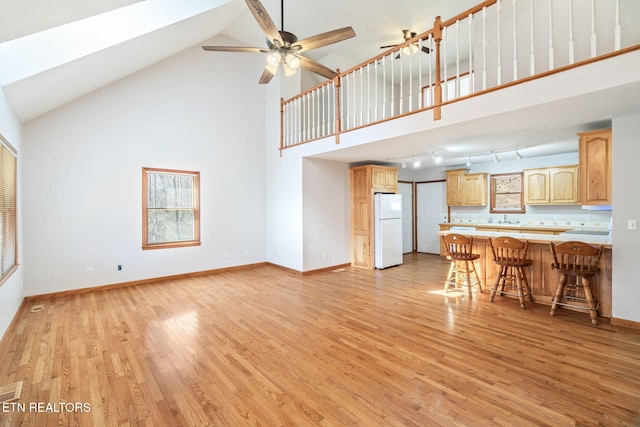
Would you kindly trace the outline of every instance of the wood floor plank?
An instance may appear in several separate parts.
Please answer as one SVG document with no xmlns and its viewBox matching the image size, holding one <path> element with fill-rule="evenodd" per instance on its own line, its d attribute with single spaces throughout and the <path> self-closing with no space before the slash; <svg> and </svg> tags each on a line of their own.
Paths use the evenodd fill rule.
<svg viewBox="0 0 640 427">
<path fill-rule="evenodd" d="M 448 263 L 433 255 L 407 254 L 404 265 L 380 271 L 352 269 L 301 276 L 269 265 L 104 291 L 44 297 L 28 304 L 44 304 L 45 310 L 33 314 L 24 306 L 0 346 L 0 385 L 23 380 L 22 411 L 0 411 L 0 426 L 94 425 L 99 426 L 243 426 L 247 425 L 392 426 L 552 426 L 567 425 L 640 426 L 640 331 L 606 324 L 592 325 L 587 314 L 560 310 L 555 317 L 549 316 L 549 306 L 530 304 L 522 311 L 517 300 L 501 297 L 490 303 L 486 294 L 442 293 Z M 29 405 L 66 404 L 86 405 L 88 411 L 29 411 Z"/>
</svg>

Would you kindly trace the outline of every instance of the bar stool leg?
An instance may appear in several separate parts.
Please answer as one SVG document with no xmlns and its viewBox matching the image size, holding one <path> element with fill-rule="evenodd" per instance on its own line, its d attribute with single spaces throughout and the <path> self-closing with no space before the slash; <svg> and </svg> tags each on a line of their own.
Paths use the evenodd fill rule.
<svg viewBox="0 0 640 427">
<path fill-rule="evenodd" d="M 490 301 L 491 302 L 495 301 L 494 300 L 495 295 L 497 292 L 498 287 L 502 278 L 505 273 L 506 266 L 501 265 L 499 273 L 496 278 L 495 282 L 491 290 Z"/>
<path fill-rule="evenodd" d="M 528 296 L 528 298 L 530 302 L 534 302 L 531 289 L 528 283 L 528 281 L 524 267 L 519 267 L 519 271 L 521 275 L 525 290 Z"/>
<path fill-rule="evenodd" d="M 457 262 L 452 260 L 450 266 L 447 277 L 444 284 L 444 292 L 448 292 L 447 291 L 450 285 L 451 279 L 452 281 L 452 273 L 454 272 L 455 262 Z"/>
<path fill-rule="evenodd" d="M 597 314 L 595 302 L 593 298 L 592 291 L 591 292 L 590 281 L 588 277 L 582 276 L 582 285 L 584 289 L 586 299 L 588 303 L 589 308 L 589 312 L 592 324 L 597 325 Z"/>
<path fill-rule="evenodd" d="M 564 290 L 567 279 L 567 275 L 563 274 L 561 275 L 560 281 L 556 290 L 556 292 L 552 300 L 552 305 L 550 313 L 551 316 L 554 316 L 558 301 L 560 303 L 562 299 L 564 294 Z"/>
<path fill-rule="evenodd" d="M 471 261 L 474 273 L 477 283 L 479 289 L 479 293 L 483 293 L 484 292 L 479 276 L 477 272 L 476 265 L 475 261 Z"/>
<path fill-rule="evenodd" d="M 467 284 L 468 293 L 470 300 L 472 297 L 472 292 L 471 279 L 469 267 L 469 261 L 465 261 L 466 285 Z M 472 268 L 473 266 L 473 261 L 472 263 Z"/>
<path fill-rule="evenodd" d="M 520 305 L 522 309 L 525 309 L 524 295 L 522 281 L 521 276 L 519 273 L 519 268 L 515 268 L 515 278 L 519 301 L 520 301 Z"/>
</svg>

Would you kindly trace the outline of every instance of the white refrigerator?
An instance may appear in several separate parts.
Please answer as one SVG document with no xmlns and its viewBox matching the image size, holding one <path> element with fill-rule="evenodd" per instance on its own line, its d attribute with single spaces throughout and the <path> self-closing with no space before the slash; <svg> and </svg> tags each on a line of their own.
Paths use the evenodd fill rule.
<svg viewBox="0 0 640 427">
<path fill-rule="evenodd" d="M 376 269 L 381 269 L 402 264 L 403 260 L 402 229 L 402 199 L 400 194 L 394 194 L 376 193 L 374 199 L 374 265 Z"/>
</svg>

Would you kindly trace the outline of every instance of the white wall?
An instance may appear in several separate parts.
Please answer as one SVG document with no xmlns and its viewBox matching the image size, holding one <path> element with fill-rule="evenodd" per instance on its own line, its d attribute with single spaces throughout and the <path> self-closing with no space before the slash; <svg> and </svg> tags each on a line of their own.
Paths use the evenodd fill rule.
<svg viewBox="0 0 640 427">
<path fill-rule="evenodd" d="M 637 182 L 638 157 L 640 159 L 640 147 L 637 142 L 640 134 L 640 114 L 633 114 L 613 118 L 613 200 L 614 204 L 613 227 L 613 264 L 612 317 L 640 322 L 640 309 L 638 305 L 640 298 L 640 289 L 638 277 L 637 257 L 640 252 L 640 230 L 627 230 L 627 222 L 630 218 L 640 220 L 640 199 L 638 195 Z"/>
<path fill-rule="evenodd" d="M 22 176 L 21 178 L 24 162 L 22 156 L 22 141 L 21 126 L 14 113 L 11 107 L 8 103 L 1 88 L 0 89 L 0 133 L 18 152 L 18 203 L 17 207 L 18 215 L 18 248 L 19 252 L 18 256 L 19 268 L 0 287 L 0 339 L 4 334 L 14 317 L 24 297 L 22 286 L 24 270 L 23 263 L 23 228 L 22 211 L 23 207 L 22 198 L 23 193 Z"/>
<path fill-rule="evenodd" d="M 262 58 L 256 55 L 212 54 L 195 47 L 25 124 L 24 151 L 25 294 L 30 295 L 193 272 L 266 261 L 265 192 L 265 87 L 256 83 L 261 71 Z M 201 247 L 141 251 L 141 170 L 143 166 L 201 171 Z M 93 269 L 94 275 L 85 274 L 88 267 Z M 123 264 L 123 271 L 117 271 L 117 264 Z"/>
<path fill-rule="evenodd" d="M 304 251 L 304 272 L 343 264 L 350 262 L 350 200 L 349 169 L 347 164 L 315 159 L 304 159 L 303 164 L 303 195 L 304 205 L 303 209 Z"/>
</svg>

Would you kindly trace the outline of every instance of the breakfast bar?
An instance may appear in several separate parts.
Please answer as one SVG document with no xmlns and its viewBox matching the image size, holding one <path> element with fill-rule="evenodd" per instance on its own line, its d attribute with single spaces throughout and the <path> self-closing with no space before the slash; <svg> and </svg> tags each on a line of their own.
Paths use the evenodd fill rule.
<svg viewBox="0 0 640 427">
<path fill-rule="evenodd" d="M 559 277 L 558 272 L 552 269 L 552 256 L 549 243 L 557 243 L 569 241 L 580 241 L 595 246 L 603 246 L 604 250 L 599 265 L 600 271 L 591 284 L 594 297 L 599 304 L 598 317 L 611 318 L 612 311 L 611 304 L 612 276 L 612 255 L 611 236 L 591 233 L 587 230 L 583 233 L 577 232 L 573 234 L 565 232 L 557 234 L 540 234 L 537 230 L 530 233 L 523 227 L 518 229 L 498 228 L 492 231 L 483 231 L 472 228 L 460 229 L 446 229 L 450 227 L 441 227 L 440 234 L 456 233 L 473 238 L 473 252 L 479 254 L 480 258 L 476 261 L 478 272 L 486 293 L 492 287 L 499 272 L 499 266 L 494 264 L 488 239 L 506 236 L 529 242 L 528 258 L 533 261 L 532 265 L 527 269 L 526 273 L 535 303 L 550 305 L 558 283 Z"/>
</svg>

